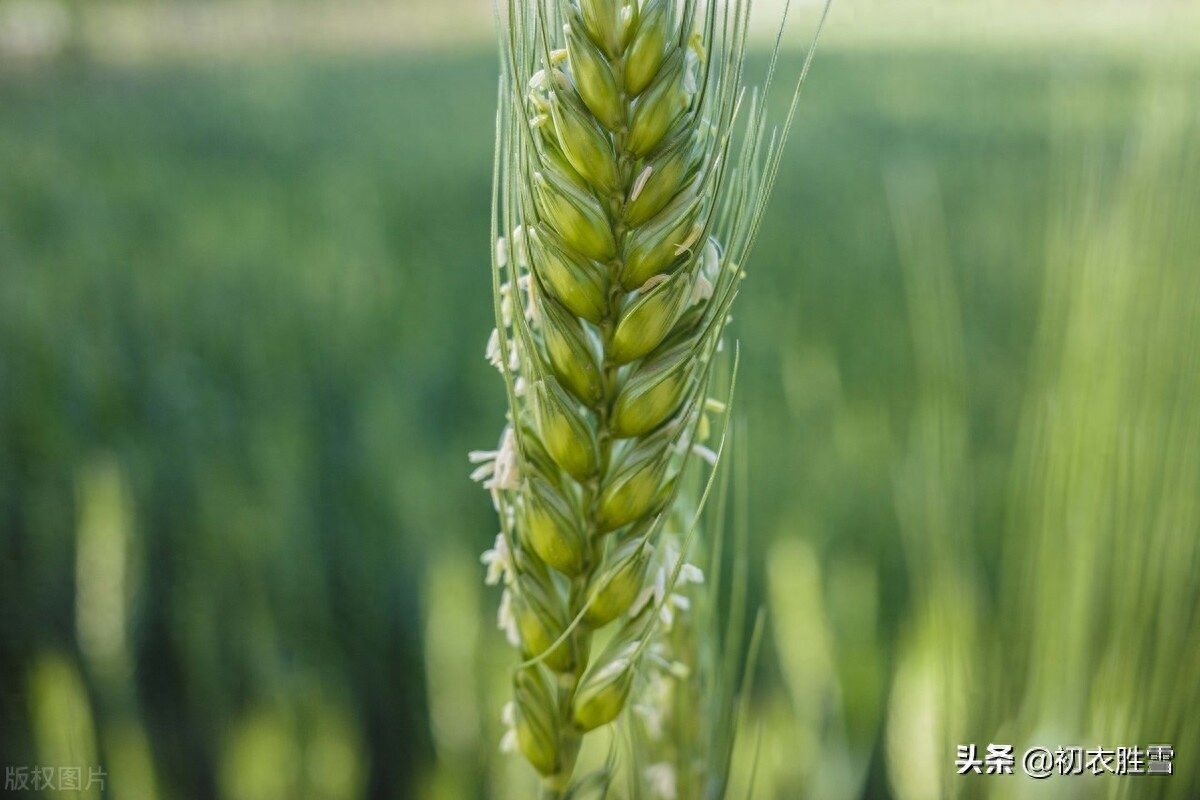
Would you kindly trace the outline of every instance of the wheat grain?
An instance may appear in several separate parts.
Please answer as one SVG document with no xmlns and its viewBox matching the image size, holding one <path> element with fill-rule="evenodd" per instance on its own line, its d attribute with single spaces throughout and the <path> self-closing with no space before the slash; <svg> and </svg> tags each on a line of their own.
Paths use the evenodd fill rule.
<svg viewBox="0 0 1200 800">
<path fill-rule="evenodd" d="M 510 411 L 499 449 L 471 454 L 500 514 L 502 533 L 485 557 L 491 581 L 504 581 L 500 623 L 526 660 L 515 672 L 509 745 L 517 747 L 542 776 L 543 797 L 562 797 L 570 790 L 582 736 L 620 716 L 654 637 L 688 606 L 675 584 L 703 579 L 686 561 L 687 540 L 663 531 L 666 520 L 683 518 L 680 485 L 693 453 L 716 460 L 699 442 L 706 409 L 724 409 L 708 397 L 711 368 L 777 166 L 782 136 L 766 140 L 761 105 L 752 102 L 736 168 L 731 168 L 750 3 L 701 0 L 516 0 L 497 8 L 504 65 L 498 118 L 494 277 L 497 326 L 488 345 L 488 359 L 505 375 Z M 592 654 L 593 633 L 614 627 L 606 646 Z M 660 766 L 652 782 L 670 782 Z M 657 654 L 659 664 L 683 665 Z"/>
</svg>

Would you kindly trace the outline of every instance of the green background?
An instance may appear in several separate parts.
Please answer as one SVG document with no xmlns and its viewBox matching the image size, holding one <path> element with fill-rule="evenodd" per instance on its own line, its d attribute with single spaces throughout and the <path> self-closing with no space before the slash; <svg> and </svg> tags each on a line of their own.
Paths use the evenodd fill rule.
<svg viewBox="0 0 1200 800">
<path fill-rule="evenodd" d="M 496 62 L 480 52 L 286 57 L 102 68 L 76 59 L 0 79 L 0 764 L 107 767 L 107 796 L 135 798 L 520 797 L 523 774 L 494 754 L 507 653 L 492 624 L 497 593 L 479 585 L 496 522 L 487 496 L 468 480 L 467 450 L 493 446 L 502 423 L 503 387 L 483 356 L 491 321 L 488 229 Z M 1106 53 L 832 47 L 819 53 L 734 318 L 743 360 L 736 407 L 744 424 L 756 599 L 769 605 L 770 634 L 754 694 L 766 734 L 757 797 L 1036 796 L 1019 777 L 953 777 L 954 744 L 1176 745 L 1176 774 L 1168 779 L 1061 777 L 1041 790 L 1055 797 L 1195 797 L 1200 791 L 1200 612 L 1198 608 L 1200 255 L 1194 64 L 1153 65 Z M 458 626 L 461 638 L 438 636 L 430 621 Z"/>
</svg>

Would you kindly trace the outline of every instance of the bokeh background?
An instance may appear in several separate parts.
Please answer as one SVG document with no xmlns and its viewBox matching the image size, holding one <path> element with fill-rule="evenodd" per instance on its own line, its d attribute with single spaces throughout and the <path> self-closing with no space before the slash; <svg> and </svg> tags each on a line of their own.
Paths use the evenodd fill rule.
<svg viewBox="0 0 1200 800">
<path fill-rule="evenodd" d="M 493 624 L 497 593 L 483 586 L 478 556 L 495 535 L 488 496 L 467 480 L 466 452 L 496 441 L 504 395 L 482 352 L 491 323 L 488 226 L 496 61 L 487 0 L 364 2 L 0 1 L 0 766 L 104 768 L 105 784 L 71 794 L 90 798 L 298 800 L 514 798 L 529 796 L 520 765 L 495 753 L 509 654 Z M 756 602 L 769 609 L 747 740 L 762 732 L 755 798 L 1200 798 L 1200 9 L 1196 2 L 969 2 L 836 0 L 734 321 L 743 357 L 738 389 Z M 1167 778 L 955 776 L 956 744 L 1098 748 L 1173 744 L 1175 773 Z M 801 2 L 789 33 L 785 69 L 794 75 L 818 9 Z M 758 17 L 768 31 L 779 4 L 762 1 Z"/>
</svg>

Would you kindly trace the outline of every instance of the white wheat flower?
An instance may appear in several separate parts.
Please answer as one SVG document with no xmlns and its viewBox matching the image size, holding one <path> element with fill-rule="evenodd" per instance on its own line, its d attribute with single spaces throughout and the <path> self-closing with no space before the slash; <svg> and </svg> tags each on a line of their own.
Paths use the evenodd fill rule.
<svg viewBox="0 0 1200 800">
<path fill-rule="evenodd" d="M 519 749 L 519 742 L 516 727 L 516 707 L 514 701 L 509 701 L 503 706 L 500 719 L 505 727 L 505 732 L 500 741 L 499 750 L 503 753 L 517 753 Z"/>
<path fill-rule="evenodd" d="M 505 428 L 498 450 L 487 450 L 471 451 L 468 455 L 469 463 L 480 464 L 470 475 L 471 480 L 478 482 L 491 493 L 494 507 L 499 511 L 501 507 L 500 492 L 518 490 L 520 486 L 519 456 L 514 431 L 510 426 Z"/>
<path fill-rule="evenodd" d="M 520 646 L 520 636 L 519 631 L 512 607 L 512 592 L 506 587 L 502 593 L 497 615 L 497 627 L 505 633 L 506 639 L 511 646 L 516 647 Z"/>
<path fill-rule="evenodd" d="M 497 585 L 502 579 L 507 583 L 512 571 L 512 557 L 508 547 L 507 539 L 501 531 L 496 537 L 493 547 L 482 554 L 481 561 L 487 568 L 485 579 L 486 585 Z"/>
</svg>

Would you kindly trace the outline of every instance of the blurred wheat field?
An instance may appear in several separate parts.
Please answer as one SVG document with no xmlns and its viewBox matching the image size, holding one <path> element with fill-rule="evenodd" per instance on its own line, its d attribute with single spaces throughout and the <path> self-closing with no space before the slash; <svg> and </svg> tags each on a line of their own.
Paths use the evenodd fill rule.
<svg viewBox="0 0 1200 800">
<path fill-rule="evenodd" d="M 500 401 L 481 346 L 491 326 L 487 232 L 496 59 L 484 52 L 95 69 L 72 64 L 0 80 L 0 761 L 5 765 L 106 765 L 109 796 L 137 798 L 523 798 L 521 766 L 495 754 L 506 667 L 476 558 L 494 537 L 491 504 L 469 483 L 463 454 L 493 437 Z M 755 798 L 1191 798 L 1200 795 L 1200 368 L 1200 126 L 1195 105 L 1200 68 L 1095 54 L 832 48 L 820 53 L 734 323 L 743 352 L 739 384 L 757 596 L 768 608 L 768 636 L 740 767 L 745 776 L 761 729 Z M 1175 774 L 1167 778 L 955 776 L 955 745 L 1059 746 L 1175 745 Z"/>
</svg>

